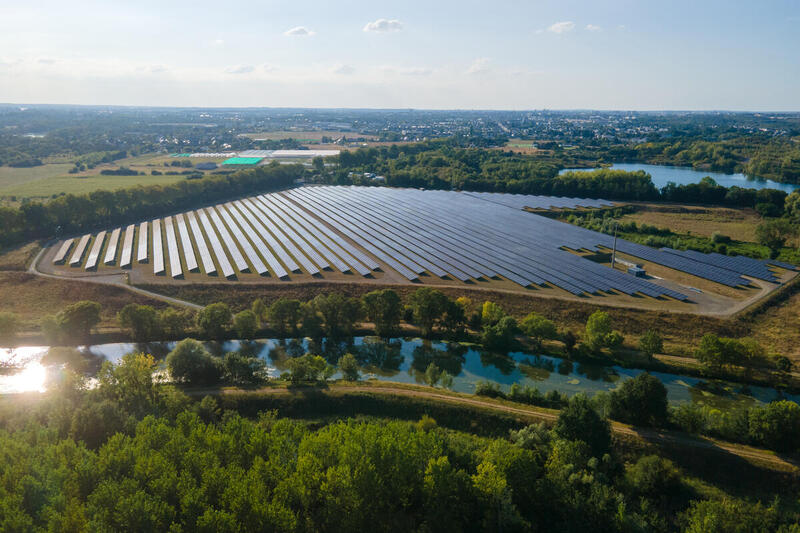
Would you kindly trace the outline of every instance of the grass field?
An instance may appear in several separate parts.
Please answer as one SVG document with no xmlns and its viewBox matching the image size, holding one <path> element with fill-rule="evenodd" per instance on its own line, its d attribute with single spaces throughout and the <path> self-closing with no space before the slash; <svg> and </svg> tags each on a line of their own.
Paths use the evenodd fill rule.
<svg viewBox="0 0 800 533">
<path fill-rule="evenodd" d="M 621 221 L 634 221 L 638 224 L 644 223 L 662 228 L 668 228 L 674 232 L 709 237 L 716 231 L 735 240 L 747 242 L 755 242 L 755 227 L 763 220 L 753 209 L 735 209 L 720 207 L 706 207 L 678 205 L 652 204 L 635 204 L 640 208 L 637 212 L 622 217 Z"/>
<path fill-rule="evenodd" d="M 163 165 L 176 160 L 166 154 L 158 153 L 130 157 L 110 163 L 98 165 L 94 168 L 75 174 L 69 174 L 69 170 L 74 166 L 70 163 L 49 163 L 38 167 L 24 168 L 0 167 L 0 198 L 48 198 L 55 194 L 84 194 L 99 190 L 113 190 L 141 185 L 171 184 L 184 180 L 185 175 L 169 175 L 151 176 L 151 170 L 157 170 L 161 172 L 193 170 L 199 173 L 207 173 L 212 172 Z M 109 176 L 100 174 L 102 170 L 119 168 L 123 166 L 146 174 L 143 176 Z M 227 158 L 191 158 L 193 164 L 204 162 L 220 162 Z"/>
</svg>

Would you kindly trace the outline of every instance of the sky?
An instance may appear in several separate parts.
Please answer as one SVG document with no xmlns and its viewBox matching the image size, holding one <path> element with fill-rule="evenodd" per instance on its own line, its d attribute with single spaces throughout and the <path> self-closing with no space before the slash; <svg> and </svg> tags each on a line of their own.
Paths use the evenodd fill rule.
<svg viewBox="0 0 800 533">
<path fill-rule="evenodd" d="M 360 108 L 705 110 L 800 111 L 800 0 L 540 0 L 314 1 L 101 0 L 42 1 L 1 0 L 0 5 L 0 103 L 26 103 L 228 107 L 337 107 Z"/>
</svg>

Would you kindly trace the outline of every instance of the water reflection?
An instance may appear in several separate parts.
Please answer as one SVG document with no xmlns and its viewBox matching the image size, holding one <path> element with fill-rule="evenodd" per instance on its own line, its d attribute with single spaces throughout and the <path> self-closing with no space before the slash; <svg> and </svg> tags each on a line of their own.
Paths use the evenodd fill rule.
<svg viewBox="0 0 800 533">
<path fill-rule="evenodd" d="M 535 387 L 543 394 L 554 391 L 571 395 L 581 392 L 589 394 L 613 390 L 622 382 L 641 374 L 641 370 L 574 362 L 556 357 L 515 352 L 500 354 L 485 351 L 469 344 L 427 341 L 419 339 L 396 339 L 386 340 L 376 337 L 357 337 L 337 340 L 283 339 L 214 342 L 205 344 L 211 352 L 221 356 L 228 352 L 239 351 L 250 357 L 259 357 L 265 360 L 269 376 L 276 377 L 287 370 L 286 360 L 310 352 L 320 354 L 334 366 L 341 356 L 349 352 L 355 356 L 365 378 L 412 383 L 425 382 L 422 378 L 429 365 L 433 364 L 454 376 L 453 389 L 460 392 L 473 392 L 478 381 L 491 381 L 507 391 L 514 384 Z M 119 343 L 73 348 L 24 347 L 0 350 L 0 378 L 0 394 L 44 390 L 59 380 L 65 365 L 93 377 L 105 361 L 117 362 L 127 353 L 139 351 L 153 354 L 161 362 L 176 342 L 139 344 Z M 688 376 L 653 372 L 667 389 L 670 403 L 691 402 L 722 409 L 734 406 L 759 404 L 781 398 L 799 401 L 797 396 L 782 394 L 774 389 L 754 386 L 750 387 L 715 381 L 711 382 Z"/>
</svg>

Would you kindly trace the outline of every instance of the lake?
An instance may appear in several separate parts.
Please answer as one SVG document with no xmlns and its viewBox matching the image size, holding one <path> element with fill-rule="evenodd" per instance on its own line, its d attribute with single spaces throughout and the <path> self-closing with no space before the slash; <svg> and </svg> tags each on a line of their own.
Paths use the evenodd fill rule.
<svg viewBox="0 0 800 533">
<path fill-rule="evenodd" d="M 782 190 L 789 194 L 800 187 L 796 185 L 776 182 L 771 180 L 763 180 L 751 178 L 741 173 L 733 174 L 726 174 L 718 172 L 700 171 L 687 167 L 680 167 L 634 163 L 614 163 L 611 168 L 618 170 L 631 171 L 642 170 L 650 174 L 656 188 L 661 189 L 670 181 L 680 185 L 699 183 L 703 177 L 710 176 L 720 185 L 726 187 L 737 186 L 743 188 L 759 189 L 768 188 Z M 563 169 L 560 174 L 571 170 L 580 171 L 590 171 L 596 169 Z"/>
<path fill-rule="evenodd" d="M 374 337 L 357 337 L 343 342 L 323 342 L 318 344 L 308 339 L 236 341 L 205 344 L 211 352 L 219 356 L 230 351 L 239 351 L 265 359 L 270 377 L 277 377 L 286 370 L 287 359 L 310 351 L 321 354 L 333 364 L 348 350 L 355 355 L 361 366 L 363 378 L 417 384 L 424 384 L 424 373 L 431 361 L 454 376 L 453 390 L 472 394 L 478 381 L 488 381 L 497 384 L 507 392 L 514 383 L 535 387 L 543 393 L 555 390 L 570 396 L 582 392 L 590 395 L 615 389 L 621 383 L 638 375 L 644 371 L 620 367 L 583 364 L 555 357 L 513 352 L 504 355 L 488 352 L 470 344 L 426 341 L 418 338 L 384 340 Z M 667 388 L 669 401 L 674 404 L 691 402 L 725 408 L 737 405 L 761 404 L 783 397 L 800 403 L 800 396 L 785 395 L 775 389 L 708 380 L 683 375 L 653 372 Z M 60 377 L 61 367 L 42 365 L 41 360 L 48 347 L 21 347 L 12 349 L 0 349 L 0 364 L 13 364 L 19 368 L 15 373 L 0 374 L 0 393 L 5 394 L 46 390 L 49 382 Z M 96 372 L 104 360 L 117 361 L 124 355 L 133 351 L 152 353 L 158 359 L 163 359 L 176 342 L 142 344 L 114 343 L 78 348 L 92 372 Z"/>
</svg>

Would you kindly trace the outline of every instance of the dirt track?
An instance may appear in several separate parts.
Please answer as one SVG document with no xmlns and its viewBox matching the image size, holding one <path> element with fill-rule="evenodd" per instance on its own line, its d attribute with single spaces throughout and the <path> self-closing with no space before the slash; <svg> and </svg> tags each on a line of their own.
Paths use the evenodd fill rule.
<svg viewBox="0 0 800 533">
<path fill-rule="evenodd" d="M 672 431 L 660 431 L 651 429 L 637 428 L 616 422 L 611 422 L 612 432 L 658 443 L 710 450 L 727 453 L 768 465 L 773 468 L 800 473 L 800 462 L 793 458 L 781 457 L 770 451 Z M 467 405 L 495 411 L 523 416 L 530 419 L 552 422 L 557 419 L 558 413 L 551 410 L 529 406 L 512 406 L 488 399 L 456 393 L 444 392 L 433 389 L 429 391 L 418 389 L 382 385 L 370 386 L 366 385 L 346 386 L 333 385 L 328 389 L 314 389 L 323 394 L 346 394 L 350 392 L 362 392 L 401 396 L 417 397 L 461 405 Z M 195 391 L 194 394 L 264 394 L 287 395 L 294 393 L 286 388 L 264 388 L 252 391 L 237 389 Z"/>
</svg>

